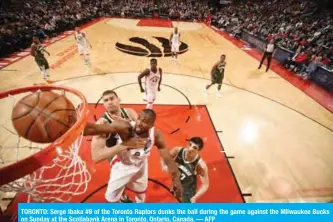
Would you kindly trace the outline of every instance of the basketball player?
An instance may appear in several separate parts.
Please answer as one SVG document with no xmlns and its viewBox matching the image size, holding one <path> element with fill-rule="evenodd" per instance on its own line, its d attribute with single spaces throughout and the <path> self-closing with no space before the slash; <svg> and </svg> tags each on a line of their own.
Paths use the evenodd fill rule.
<svg viewBox="0 0 333 222">
<path fill-rule="evenodd" d="M 209 186 L 209 182 L 208 171 L 207 166 L 204 160 L 200 157 L 199 153 L 203 148 L 204 144 L 202 139 L 199 137 L 192 137 L 189 141 L 188 147 L 176 147 L 170 151 L 171 155 L 175 160 L 178 165 L 178 168 L 180 172 L 180 178 L 183 189 L 182 202 L 187 203 L 196 203 L 199 198 L 208 190 Z M 197 178 L 199 174 L 201 181 L 201 186 L 197 190 Z M 161 165 L 163 171 L 167 170 L 167 166 L 165 165 L 163 160 L 161 160 Z"/>
<path fill-rule="evenodd" d="M 162 158 L 166 164 L 172 177 L 173 185 L 176 189 L 176 196 L 181 197 L 182 191 L 182 187 L 180 182 L 178 169 L 176 164 L 173 160 L 166 145 L 163 135 L 158 131 L 154 127 L 156 116 L 155 112 L 150 109 L 145 109 L 140 112 L 136 121 L 132 122 L 121 120 L 116 120 L 109 124 L 88 124 L 85 129 L 84 135 L 119 134 L 119 141 L 117 145 L 110 149 L 104 149 L 106 138 L 94 136 L 92 140 L 93 156 L 104 159 L 116 157 L 112 161 L 111 175 L 105 196 L 108 202 L 118 202 L 126 187 L 136 193 L 136 201 L 141 203 L 145 201 L 145 194 L 148 184 L 148 160 L 152 147 L 155 145 L 158 149 Z"/>
<path fill-rule="evenodd" d="M 172 62 L 177 62 L 177 59 L 179 51 L 180 43 L 181 43 L 180 40 L 180 32 L 179 34 L 178 29 L 179 28 L 175 27 L 173 32 L 170 37 L 170 42 L 172 58 Z"/>
<path fill-rule="evenodd" d="M 157 66 L 157 59 L 154 58 L 150 60 L 150 65 L 151 67 L 145 70 L 140 74 L 139 73 L 138 80 L 139 86 L 142 93 L 145 92 L 144 98 L 147 102 L 147 106 L 146 107 L 147 109 L 151 109 L 153 108 L 153 104 L 156 99 L 157 90 L 158 91 L 160 91 L 160 87 L 162 79 L 162 69 L 158 67 Z M 141 80 L 144 76 L 145 78 L 145 90 L 143 89 Z"/>
<path fill-rule="evenodd" d="M 137 117 L 137 113 L 132 109 L 128 108 L 121 108 L 120 103 L 120 99 L 114 90 L 108 90 L 104 92 L 103 91 L 102 98 L 103 104 L 106 111 L 103 115 L 96 123 L 99 124 L 110 124 L 114 121 L 120 119 L 128 121 L 136 121 Z M 105 148 L 112 148 L 119 143 L 119 135 L 117 134 L 110 134 L 108 135 L 100 135 L 100 136 L 105 138 Z M 129 198 L 124 192 L 120 200 L 122 202 L 132 202 Z M 100 157 L 96 156 L 94 152 L 92 152 L 93 156 L 93 159 L 96 163 L 101 161 Z M 96 147 L 92 146 L 92 150 L 96 149 Z M 111 163 L 112 159 L 108 158 L 109 162 Z"/>
<path fill-rule="evenodd" d="M 90 66 L 91 62 L 90 64 L 89 49 L 89 48 L 91 49 L 92 47 L 87 38 L 85 34 L 86 33 L 81 32 L 77 26 L 75 29 L 74 36 L 77 43 L 78 51 L 81 56 L 82 56 L 84 60 L 86 65 Z"/>
<path fill-rule="evenodd" d="M 218 88 L 217 86 L 218 91 L 216 95 L 216 97 L 221 97 L 220 91 L 224 77 L 224 73 L 226 64 L 226 57 L 223 53 L 223 55 L 221 55 L 220 59 L 213 67 L 211 71 L 211 84 L 207 85 L 206 87 L 205 94 L 207 94 L 210 87 L 215 84 L 218 84 Z"/>
<path fill-rule="evenodd" d="M 44 47 L 42 45 L 38 37 L 34 36 L 33 38 L 33 42 L 31 46 L 31 54 L 35 59 L 35 61 L 40 69 L 44 80 L 47 80 L 49 76 L 49 64 L 44 55 L 44 52 L 48 54 L 50 57 L 50 53 L 46 51 Z"/>
</svg>

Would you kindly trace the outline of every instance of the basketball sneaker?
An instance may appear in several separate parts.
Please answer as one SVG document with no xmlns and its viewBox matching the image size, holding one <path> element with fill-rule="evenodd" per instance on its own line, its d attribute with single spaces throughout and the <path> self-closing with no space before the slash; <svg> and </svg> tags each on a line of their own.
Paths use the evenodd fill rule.
<svg viewBox="0 0 333 222">
<path fill-rule="evenodd" d="M 123 203 L 134 203 L 134 201 L 133 201 L 125 194 L 120 198 L 120 202 Z"/>
</svg>

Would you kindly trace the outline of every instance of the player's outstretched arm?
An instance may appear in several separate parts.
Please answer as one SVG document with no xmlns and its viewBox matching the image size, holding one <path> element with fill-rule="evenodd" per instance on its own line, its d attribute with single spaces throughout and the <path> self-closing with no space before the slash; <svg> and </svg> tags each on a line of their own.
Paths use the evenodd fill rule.
<svg viewBox="0 0 333 222">
<path fill-rule="evenodd" d="M 102 161 L 113 157 L 117 154 L 123 150 L 127 149 L 136 148 L 144 148 L 146 144 L 146 139 L 135 137 L 131 139 L 120 144 L 114 146 L 110 148 L 105 148 L 106 144 L 107 135 L 103 134 L 99 134 L 101 135 L 97 135 L 93 136 L 91 144 L 91 148 L 92 158 L 95 163 L 101 162 Z M 128 125 L 124 124 L 119 124 L 116 128 L 118 133 L 124 132 L 128 131 Z M 98 126 L 105 125 L 111 125 L 107 123 L 107 121 L 102 118 L 96 122 L 93 127 L 98 128 Z M 115 121 L 116 124 L 119 121 Z"/>
<path fill-rule="evenodd" d="M 144 90 L 142 86 L 142 81 L 141 83 L 142 78 L 150 74 L 148 73 L 150 72 L 149 69 L 144 70 L 142 73 L 139 74 L 138 78 L 138 82 L 141 92 L 144 92 Z"/>
<path fill-rule="evenodd" d="M 173 159 L 175 159 L 177 155 L 182 147 L 176 147 L 170 150 L 170 154 Z M 163 171 L 168 171 L 168 168 L 163 159 L 162 157 L 160 160 L 160 162 L 162 170 Z"/>
<path fill-rule="evenodd" d="M 137 113 L 134 109 L 130 108 L 126 108 L 127 113 L 132 120 L 132 121 L 136 121 L 138 117 L 138 114 Z"/>
<path fill-rule="evenodd" d="M 107 136 L 106 134 L 99 134 L 101 135 L 97 135 L 93 136 L 91 144 L 91 148 L 92 160 L 96 163 L 97 163 L 113 156 L 117 153 L 120 152 L 118 151 L 126 148 L 121 146 L 116 147 L 112 147 L 116 149 L 105 149 L 106 142 Z M 95 123 L 97 124 L 88 124 L 85 130 L 91 132 L 93 131 L 91 130 L 96 130 L 96 128 L 98 132 L 98 127 L 101 125 L 105 125 L 108 123 L 105 119 L 101 118 Z"/>
<path fill-rule="evenodd" d="M 104 124 L 106 123 L 99 124 L 87 123 L 86 127 L 85 127 L 83 135 L 86 136 L 90 136 L 106 134 L 106 135 L 115 133 L 119 133 L 123 132 L 124 129 L 128 129 L 130 125 L 127 121 L 122 120 L 119 120 L 112 122 L 112 124 Z"/>
<path fill-rule="evenodd" d="M 164 138 L 162 134 L 158 131 L 156 131 L 155 136 L 155 144 L 157 147 L 159 151 L 161 156 L 167 167 L 169 172 L 171 175 L 173 183 L 173 187 L 174 187 L 176 192 L 176 196 L 180 198 L 182 195 L 183 189 L 180 180 L 180 174 L 179 172 L 177 163 L 175 162 L 168 149 Z"/>
<path fill-rule="evenodd" d="M 208 168 L 206 164 L 203 160 L 201 160 L 198 165 L 197 168 L 197 175 L 199 175 L 201 180 L 201 185 L 194 196 L 191 198 L 191 202 L 194 203 L 207 191 L 209 187 L 209 183 Z"/>
</svg>

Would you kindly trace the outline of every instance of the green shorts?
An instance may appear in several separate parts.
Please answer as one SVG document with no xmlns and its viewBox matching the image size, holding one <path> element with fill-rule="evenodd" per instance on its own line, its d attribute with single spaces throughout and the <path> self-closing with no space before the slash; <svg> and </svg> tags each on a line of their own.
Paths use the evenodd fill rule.
<svg viewBox="0 0 333 222">
<path fill-rule="evenodd" d="M 223 69 L 221 73 L 217 73 L 213 74 L 212 83 L 215 84 L 222 84 L 224 77 L 224 71 Z"/>
<path fill-rule="evenodd" d="M 184 203 L 191 203 L 191 199 L 195 194 L 196 193 L 195 189 L 184 188 L 184 189 L 181 202 Z"/>
<path fill-rule="evenodd" d="M 46 61 L 45 57 L 35 57 L 35 60 L 41 71 L 49 69 L 49 65 L 47 59 Z"/>
</svg>

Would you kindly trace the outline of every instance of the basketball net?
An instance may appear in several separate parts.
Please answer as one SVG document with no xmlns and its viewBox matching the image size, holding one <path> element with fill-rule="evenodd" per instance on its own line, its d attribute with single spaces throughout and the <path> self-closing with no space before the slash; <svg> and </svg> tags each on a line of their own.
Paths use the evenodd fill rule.
<svg viewBox="0 0 333 222">
<path fill-rule="evenodd" d="M 83 95 L 79 92 L 75 90 L 63 87 L 55 86 L 35 86 L 27 88 L 23 88 L 0 93 L 0 106 L 7 108 L 0 111 L 0 169 L 1 177 L 6 178 L 10 177 L 16 179 L 5 184 L 1 183 L 0 190 L 5 193 L 10 192 L 15 195 L 20 192 L 28 194 L 27 202 L 69 202 L 75 196 L 83 194 L 86 192 L 91 175 L 87 168 L 86 163 L 79 154 L 81 144 L 83 140 L 83 130 L 86 123 L 88 114 L 87 103 Z M 25 96 L 36 90 L 51 90 L 59 94 L 64 94 L 73 104 L 76 108 L 77 116 L 77 121 L 72 128 L 67 131 L 67 133 L 52 144 L 38 144 L 28 141 L 17 134 L 12 124 L 11 119 L 12 109 L 19 100 Z M 27 172 L 24 176 L 20 177 L 23 173 L 21 171 Z"/>
</svg>

